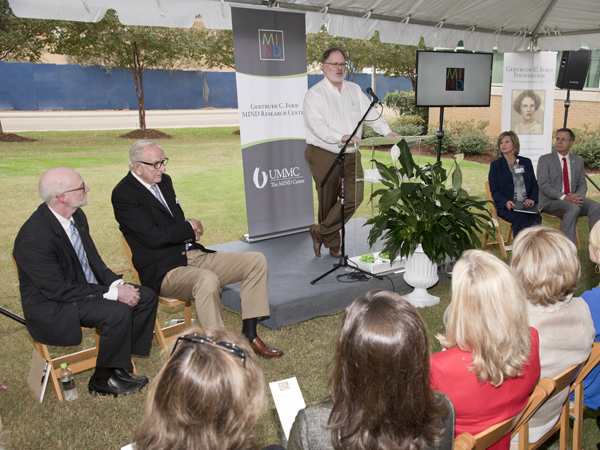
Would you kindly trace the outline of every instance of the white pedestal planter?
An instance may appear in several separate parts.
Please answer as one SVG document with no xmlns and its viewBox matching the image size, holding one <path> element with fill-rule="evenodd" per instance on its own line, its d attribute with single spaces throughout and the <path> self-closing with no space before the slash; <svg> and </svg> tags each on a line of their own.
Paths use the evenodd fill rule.
<svg viewBox="0 0 600 450">
<path fill-rule="evenodd" d="M 427 288 L 434 286 L 439 280 L 437 264 L 431 262 L 429 258 L 424 253 L 420 244 L 414 254 L 409 256 L 406 261 L 406 270 L 404 275 L 404 279 L 407 284 L 415 288 L 413 292 L 402 297 L 417 307 L 431 306 L 439 303 L 439 297 L 431 295 L 427 292 Z"/>
</svg>

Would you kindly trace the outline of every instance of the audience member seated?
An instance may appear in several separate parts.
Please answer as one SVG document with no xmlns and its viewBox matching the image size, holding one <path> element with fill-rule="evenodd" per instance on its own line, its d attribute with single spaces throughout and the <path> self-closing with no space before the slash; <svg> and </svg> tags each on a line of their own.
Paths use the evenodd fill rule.
<svg viewBox="0 0 600 450">
<path fill-rule="evenodd" d="M 171 355 L 151 385 L 144 416 L 134 435 L 135 450 L 196 449 L 250 450 L 255 447 L 250 436 L 252 428 L 264 411 L 264 396 L 265 388 L 262 372 L 247 340 L 239 334 L 224 328 L 214 329 L 202 336 L 200 328 L 194 328 L 176 341 Z M 279 446 L 269 446 L 268 449 L 284 449 Z"/>
<path fill-rule="evenodd" d="M 478 250 L 465 251 L 454 267 L 452 282 L 452 300 L 445 314 L 446 333 L 437 336 L 445 350 L 431 356 L 431 387 L 447 395 L 454 405 L 456 418 L 455 435 L 467 432 L 475 435 L 496 424 L 515 416 L 524 408 L 533 389 L 538 382 L 540 373 L 538 333 L 528 325 L 525 293 L 507 265 L 492 254 Z M 490 448 L 495 449 L 509 449 L 511 436 L 508 434 Z"/>
<path fill-rule="evenodd" d="M 512 131 L 505 131 L 499 137 L 497 143 L 501 153 L 502 157 L 491 163 L 488 177 L 490 188 L 497 210 L 498 216 L 512 224 L 513 234 L 515 238 L 523 228 L 541 224 L 541 217 L 538 211 L 535 214 L 515 211 L 515 206 L 521 203 L 526 207 L 531 207 L 538 202 L 538 186 L 531 160 L 524 157 L 519 157 L 520 145 L 517 135 Z"/>
<path fill-rule="evenodd" d="M 416 309 L 399 295 L 385 291 L 369 291 L 366 296 L 355 300 L 346 310 L 337 339 L 331 382 L 331 395 L 299 411 L 290 433 L 288 450 L 405 448 L 413 450 L 430 449 L 452 449 L 454 434 L 454 415 L 452 406 L 445 394 L 433 392 L 428 384 L 429 364 L 429 342 L 426 328 Z"/>
<path fill-rule="evenodd" d="M 595 335 L 594 326 L 588 306 L 582 298 L 573 298 L 580 275 L 580 264 L 575 246 L 562 232 L 546 227 L 533 227 L 522 231 L 514 242 L 511 265 L 515 274 L 524 288 L 528 299 L 527 310 L 531 325 L 538 330 L 540 343 L 541 378 L 554 377 L 570 367 L 584 362 L 589 356 Z M 530 421 L 530 443 L 535 443 L 552 428 L 560 416 L 561 408 L 567 397 L 569 390 L 567 386 L 564 391 L 542 405 Z"/>
<path fill-rule="evenodd" d="M 600 364 L 588 374 L 584 380 L 584 406 L 595 410 L 600 409 Z M 580 297 L 587 303 L 593 321 L 596 334 L 595 342 L 600 342 L 600 286 L 597 287 L 583 293 Z M 589 235 L 589 258 L 596 266 L 596 273 L 600 273 L 599 267 L 600 243 L 600 223 L 596 223 Z"/>
</svg>

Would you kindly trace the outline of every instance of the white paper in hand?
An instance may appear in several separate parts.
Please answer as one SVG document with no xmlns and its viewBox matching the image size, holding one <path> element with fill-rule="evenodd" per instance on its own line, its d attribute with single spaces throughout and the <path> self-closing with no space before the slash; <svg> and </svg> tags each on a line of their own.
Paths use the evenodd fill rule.
<svg viewBox="0 0 600 450">
<path fill-rule="evenodd" d="M 306 405 L 297 381 L 296 377 L 269 383 L 269 385 L 285 436 L 289 440 L 289 434 L 294 421 L 299 410 L 304 409 Z"/>
</svg>

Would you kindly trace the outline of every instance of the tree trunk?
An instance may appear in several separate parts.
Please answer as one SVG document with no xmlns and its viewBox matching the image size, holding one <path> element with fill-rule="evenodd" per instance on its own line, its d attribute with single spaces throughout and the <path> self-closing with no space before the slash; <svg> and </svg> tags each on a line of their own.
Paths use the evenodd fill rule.
<svg viewBox="0 0 600 450">
<path fill-rule="evenodd" d="M 143 75 L 141 72 L 139 75 L 140 95 L 138 96 L 139 112 L 139 119 L 140 129 L 146 131 L 145 112 L 144 96 L 143 81 Z"/>
<path fill-rule="evenodd" d="M 0 122 L 0 134 L 4 133 L 3 132 L 1 121 Z"/>
</svg>

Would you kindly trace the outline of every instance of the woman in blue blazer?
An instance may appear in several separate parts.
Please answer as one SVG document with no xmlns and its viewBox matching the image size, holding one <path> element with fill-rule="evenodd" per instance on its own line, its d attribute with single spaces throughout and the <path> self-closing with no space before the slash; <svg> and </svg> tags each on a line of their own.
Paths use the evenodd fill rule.
<svg viewBox="0 0 600 450">
<path fill-rule="evenodd" d="M 496 207 L 498 216 L 512 224 L 514 238 L 523 229 L 530 226 L 542 224 L 540 213 L 532 214 L 514 211 L 516 201 L 523 201 L 524 206 L 532 206 L 538 202 L 538 185 L 530 158 L 518 157 L 520 146 L 519 140 L 515 132 L 507 131 L 500 134 L 497 144 L 503 156 L 491 163 L 488 177 L 490 188 Z"/>
</svg>

